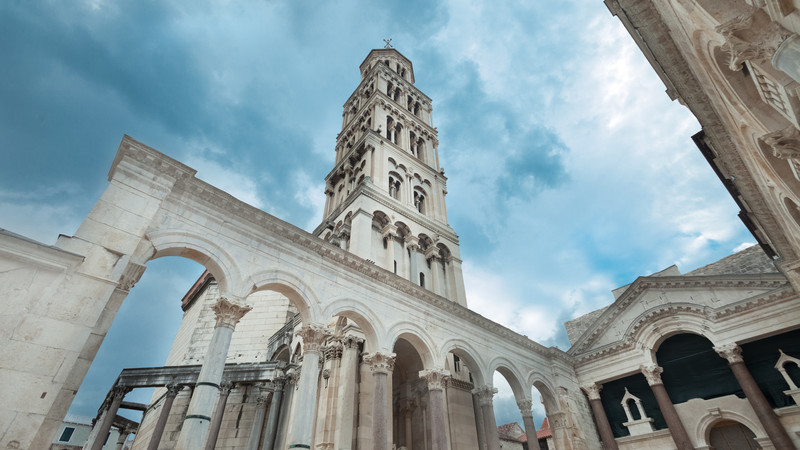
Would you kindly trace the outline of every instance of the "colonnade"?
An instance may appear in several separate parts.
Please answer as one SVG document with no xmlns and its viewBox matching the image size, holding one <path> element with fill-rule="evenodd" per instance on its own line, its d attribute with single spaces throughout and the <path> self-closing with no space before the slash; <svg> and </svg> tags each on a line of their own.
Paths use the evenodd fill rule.
<svg viewBox="0 0 800 450">
<path fill-rule="evenodd" d="M 777 415 L 754 380 L 741 355 L 741 349 L 735 342 L 714 347 L 714 351 L 727 360 L 730 368 L 767 435 L 777 450 L 791 450 L 795 448 L 786 430 L 780 422 Z M 683 423 L 680 418 L 676 409 L 669 396 L 661 378 L 664 369 L 656 364 L 640 365 L 640 370 L 651 389 L 669 430 L 670 435 L 678 450 L 692 450 L 694 447 Z M 582 388 L 587 394 L 595 418 L 602 443 L 606 449 L 617 450 L 618 446 L 600 397 L 601 384 L 591 383 Z"/>
<path fill-rule="evenodd" d="M 332 336 L 328 327 L 320 324 L 309 324 L 301 327 L 296 334 L 302 341 L 302 361 L 299 366 L 269 382 L 253 386 L 256 396 L 252 425 L 246 449 L 251 450 L 273 450 L 279 444 L 284 448 L 307 448 L 320 443 L 325 448 L 351 448 L 355 440 L 354 432 L 359 411 L 357 372 L 362 364 L 371 378 L 371 448 L 387 450 L 399 443 L 394 441 L 393 422 L 392 377 L 396 354 L 378 351 L 360 353 L 361 338 L 351 334 Z M 215 313 L 216 323 L 197 382 L 193 384 L 167 384 L 161 409 L 147 445 L 147 450 L 158 449 L 175 400 L 184 387 L 191 387 L 191 394 L 175 448 L 179 450 L 198 449 L 212 450 L 218 441 L 228 397 L 237 384 L 223 379 L 223 371 L 232 334 L 237 323 L 251 308 L 222 296 L 212 307 Z M 450 372 L 441 368 L 425 368 L 417 374 L 426 395 L 423 421 L 430 431 L 425 446 L 434 450 L 448 449 L 450 427 L 446 395 Z M 472 390 L 475 408 L 476 427 L 480 449 L 499 450 L 500 446 L 493 410 L 493 397 L 497 390 L 490 386 L 480 386 Z M 124 386 L 115 386 L 110 393 L 87 449 L 99 450 L 125 395 L 131 389 Z M 519 403 L 528 436 L 536 437 L 530 410 L 530 399 Z M 399 430 L 403 447 L 412 448 L 410 413 Z M 336 391 L 326 397 L 320 395 L 320 382 Z M 291 402 L 291 408 L 283 408 L 285 390 L 292 394 L 284 401 Z"/>
</svg>

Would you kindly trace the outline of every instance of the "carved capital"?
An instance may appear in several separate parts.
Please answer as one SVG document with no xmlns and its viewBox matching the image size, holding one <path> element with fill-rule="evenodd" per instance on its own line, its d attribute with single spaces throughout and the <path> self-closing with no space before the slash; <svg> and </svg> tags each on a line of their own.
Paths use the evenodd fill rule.
<svg viewBox="0 0 800 450">
<path fill-rule="evenodd" d="M 602 388 L 602 385 L 595 383 L 591 383 L 580 387 L 585 391 L 587 395 L 590 400 L 598 400 L 601 398 L 599 393 Z"/>
<path fill-rule="evenodd" d="M 761 140 L 770 147 L 774 156 L 781 159 L 788 160 L 793 159 L 800 160 L 800 131 L 792 125 L 787 128 L 766 134 L 761 137 Z"/>
<path fill-rule="evenodd" d="M 358 349 L 359 344 L 364 342 L 364 339 L 358 337 L 353 335 L 346 335 L 341 340 L 343 349 L 349 350 Z"/>
<path fill-rule="evenodd" d="M 427 383 L 428 390 L 443 390 L 446 386 L 447 381 L 450 377 L 450 372 L 442 369 L 427 369 L 419 372 L 419 377 Z"/>
<path fill-rule="evenodd" d="M 548 421 L 550 426 L 552 430 L 565 428 L 568 426 L 568 422 L 566 413 L 562 412 L 547 414 Z"/>
<path fill-rule="evenodd" d="M 718 346 L 715 346 L 714 349 L 719 355 L 727 360 L 729 364 L 744 362 L 741 353 L 741 348 L 735 343 L 729 343 Z"/>
<path fill-rule="evenodd" d="M 419 247 L 419 240 L 418 238 L 410 234 L 405 237 L 405 241 L 406 245 L 411 251 L 416 251 Z"/>
<path fill-rule="evenodd" d="M 526 399 L 524 400 L 520 400 L 516 402 L 522 416 L 525 417 L 532 417 L 532 409 L 533 401 Z"/>
<path fill-rule="evenodd" d="M 182 390 L 182 386 L 174 384 L 169 384 L 164 387 L 167 389 L 166 396 L 171 397 L 176 397 L 178 393 Z"/>
<path fill-rule="evenodd" d="M 425 252 L 425 256 L 426 260 L 436 260 L 438 261 L 441 257 L 439 248 L 434 245 L 430 245 L 426 250 Z"/>
<path fill-rule="evenodd" d="M 220 395 L 228 395 L 235 386 L 233 382 L 227 381 L 223 381 L 220 385 Z"/>
<path fill-rule="evenodd" d="M 661 373 L 663 373 L 663 368 L 657 365 L 650 365 L 644 366 L 639 367 L 646 378 L 649 385 L 663 384 L 661 377 Z"/>
<path fill-rule="evenodd" d="M 754 26 L 753 12 L 738 16 L 731 20 L 718 26 L 715 30 L 726 39 L 723 47 L 729 54 L 729 69 L 733 71 L 739 71 L 745 61 L 767 61 L 771 59 L 779 45 L 790 36 L 790 32 L 777 23 L 771 22 Z"/>
<path fill-rule="evenodd" d="M 396 235 L 397 237 L 397 228 L 396 226 L 391 224 L 386 224 L 381 231 L 382 237 L 391 241 Z"/>
<path fill-rule="evenodd" d="M 129 292 L 142 276 L 146 268 L 146 266 L 131 262 L 128 263 L 119 279 L 118 283 L 119 289 Z"/>
<path fill-rule="evenodd" d="M 110 393 L 113 398 L 124 398 L 125 395 L 133 389 L 129 387 L 121 385 L 117 385 L 112 388 Z"/>
<path fill-rule="evenodd" d="M 493 397 L 498 391 L 498 389 L 488 385 L 484 385 L 473 389 L 472 393 L 478 396 L 479 404 L 482 406 L 492 406 Z"/>
<path fill-rule="evenodd" d="M 392 372 L 395 361 L 396 354 L 392 353 L 387 354 L 379 352 L 375 352 L 370 354 L 366 354 L 364 358 L 364 362 L 369 365 L 372 372 L 375 373 L 382 373 L 387 374 Z"/>
<path fill-rule="evenodd" d="M 336 339 L 338 340 L 334 340 L 324 347 L 324 354 L 326 360 L 331 360 L 340 359 L 342 355 L 343 349 L 343 345 L 341 340 Z"/>
<path fill-rule="evenodd" d="M 312 324 L 301 327 L 296 333 L 296 336 L 300 337 L 303 341 L 303 354 L 314 353 L 321 355 L 323 343 L 331 334 L 327 326 L 319 324 Z"/>
<path fill-rule="evenodd" d="M 246 313 L 252 310 L 252 307 L 245 305 L 241 305 L 230 301 L 224 297 L 220 297 L 218 301 L 214 304 L 212 308 L 215 313 L 216 319 L 216 327 L 228 327 L 234 330 L 235 326 Z"/>
<path fill-rule="evenodd" d="M 257 397 L 256 402 L 258 407 L 265 406 L 267 403 L 269 399 L 269 394 L 262 394 Z"/>
</svg>

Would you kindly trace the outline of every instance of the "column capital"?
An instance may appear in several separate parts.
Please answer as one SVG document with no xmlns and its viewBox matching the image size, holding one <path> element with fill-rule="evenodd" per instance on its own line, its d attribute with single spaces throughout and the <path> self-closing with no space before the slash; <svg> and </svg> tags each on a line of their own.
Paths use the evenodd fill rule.
<svg viewBox="0 0 800 450">
<path fill-rule="evenodd" d="M 303 353 L 315 353 L 321 356 L 322 344 L 331 334 L 327 326 L 320 324 L 310 324 L 302 327 L 296 332 L 296 336 L 300 337 L 303 341 Z"/>
<path fill-rule="evenodd" d="M 364 342 L 364 339 L 358 337 L 354 335 L 347 335 L 343 337 L 342 336 L 341 341 L 344 349 L 358 349 L 358 345 Z"/>
<path fill-rule="evenodd" d="M 429 391 L 434 390 L 443 390 L 446 386 L 446 384 L 451 375 L 449 371 L 442 369 L 426 369 L 419 372 L 419 377 L 425 380 Z"/>
<path fill-rule="evenodd" d="M 175 384 L 169 384 L 164 387 L 168 390 L 167 391 L 166 395 L 172 397 L 176 397 L 178 393 L 182 390 L 183 386 Z"/>
<path fill-rule="evenodd" d="M 266 405 L 267 402 L 269 398 L 269 394 L 259 394 L 256 400 L 257 406 L 261 406 Z"/>
<path fill-rule="evenodd" d="M 532 417 L 532 408 L 533 402 L 529 399 L 525 399 L 521 400 L 518 400 L 516 403 L 518 407 L 523 418 L 528 417 Z"/>
<path fill-rule="evenodd" d="M 741 348 L 735 343 L 727 343 L 713 348 L 719 355 L 727 360 L 729 364 L 744 362 L 741 353 Z"/>
<path fill-rule="evenodd" d="M 229 381 L 223 381 L 220 385 L 219 391 L 221 396 L 222 395 L 228 395 L 233 388 L 235 387 L 234 383 L 233 383 Z"/>
<path fill-rule="evenodd" d="M 341 359 L 343 351 L 343 344 L 341 339 L 334 339 L 328 344 L 323 347 L 323 352 L 326 360 Z"/>
<path fill-rule="evenodd" d="M 498 389 L 488 385 L 484 385 L 476 388 L 472 390 L 472 393 L 478 396 L 478 399 L 481 406 L 492 406 L 493 397 L 498 391 Z"/>
<path fill-rule="evenodd" d="M 405 237 L 405 241 L 406 245 L 410 250 L 415 251 L 419 246 L 419 238 L 410 234 Z"/>
<path fill-rule="evenodd" d="M 663 368 L 657 365 L 643 365 L 639 368 L 646 378 L 648 383 L 650 386 L 659 384 L 663 384 L 661 377 L 661 373 L 663 373 Z"/>
<path fill-rule="evenodd" d="M 115 399 L 120 398 L 124 398 L 125 395 L 133 389 L 129 387 L 122 385 L 118 385 L 113 387 L 109 393 L 111 397 Z"/>
<path fill-rule="evenodd" d="M 397 234 L 397 228 L 396 226 L 391 224 L 387 224 L 387 225 L 383 227 L 381 231 L 382 237 L 386 239 L 390 239 L 394 238 Z"/>
<path fill-rule="evenodd" d="M 212 306 L 216 319 L 216 327 L 226 327 L 234 330 L 235 326 L 246 313 L 252 310 L 252 307 L 245 305 L 236 303 L 229 300 L 225 297 L 220 297 L 216 303 Z"/>
<path fill-rule="evenodd" d="M 600 400 L 600 395 L 599 393 L 602 388 L 601 384 L 594 383 L 590 383 L 582 386 L 581 387 L 586 393 L 590 400 Z"/>
<path fill-rule="evenodd" d="M 395 353 L 389 353 L 389 354 L 377 352 L 364 355 L 364 362 L 369 365 L 373 374 L 381 374 L 379 373 L 387 374 L 393 371 L 396 355 Z"/>
</svg>

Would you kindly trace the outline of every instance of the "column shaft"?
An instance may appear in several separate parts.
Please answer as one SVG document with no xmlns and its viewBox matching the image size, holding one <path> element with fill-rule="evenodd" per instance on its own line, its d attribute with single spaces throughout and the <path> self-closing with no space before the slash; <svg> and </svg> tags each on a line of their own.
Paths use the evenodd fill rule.
<svg viewBox="0 0 800 450">
<path fill-rule="evenodd" d="M 480 406 L 479 401 L 478 395 L 473 393 L 472 395 L 474 414 L 475 419 L 476 423 L 476 429 L 478 441 L 478 446 L 479 450 L 486 450 L 485 423 L 483 417 L 482 410 Z"/>
<path fill-rule="evenodd" d="M 211 418 L 211 414 L 220 392 L 219 384 L 222 380 L 222 376 L 233 331 L 236 323 L 252 308 L 231 302 L 222 296 L 213 307 L 217 322 L 203 362 L 175 449 L 176 450 L 195 450 L 203 447 Z"/>
<path fill-rule="evenodd" d="M 92 450 L 101 450 L 112 425 L 117 412 L 125 395 L 129 390 L 122 387 L 116 387 L 112 389 L 112 395 L 113 397 L 109 407 L 103 416 L 101 423 L 96 425 L 99 427 L 90 448 Z"/>
<path fill-rule="evenodd" d="M 444 296 L 445 294 L 442 288 L 442 275 L 443 275 L 439 256 L 435 256 L 431 258 L 431 263 L 432 285 L 431 290 L 435 293 Z"/>
<path fill-rule="evenodd" d="M 266 416 L 267 400 L 268 400 L 266 396 L 259 393 L 259 397 L 257 399 L 257 404 L 251 429 L 250 437 L 248 443 L 248 450 L 258 450 L 260 440 Z"/>
<path fill-rule="evenodd" d="M 204 448 L 206 450 L 214 450 L 221 426 L 228 397 L 231 389 L 231 385 L 224 385 L 221 389 L 217 403 L 206 440 Z"/>
<path fill-rule="evenodd" d="M 157 450 L 159 445 L 174 401 L 180 389 L 179 387 L 173 386 L 167 386 L 167 391 L 161 411 L 148 445 L 147 450 Z"/>
<path fill-rule="evenodd" d="M 329 335 L 326 327 L 317 324 L 302 327 L 297 333 L 303 340 L 303 359 L 294 407 L 293 426 L 289 433 L 288 448 L 311 448 L 317 397 L 319 374 L 319 366 L 322 344 Z"/>
<path fill-rule="evenodd" d="M 730 367 L 751 406 L 755 412 L 770 439 L 777 450 L 784 450 L 795 449 L 794 444 L 772 408 L 768 402 L 747 368 L 743 361 L 730 363 Z"/>
<path fill-rule="evenodd" d="M 434 389 L 428 391 L 429 397 L 429 411 L 431 430 L 431 450 L 447 450 L 447 439 L 448 421 L 445 414 L 444 403 L 444 393 L 443 389 Z"/>
<path fill-rule="evenodd" d="M 660 410 L 665 419 L 671 435 L 678 450 L 694 450 L 687 433 L 663 384 L 659 383 L 657 384 L 651 384 L 650 386 L 656 398 Z"/>
<path fill-rule="evenodd" d="M 389 421 L 391 414 L 389 407 L 387 386 L 388 374 L 384 372 L 373 372 L 374 385 L 373 396 L 373 422 L 372 426 L 373 432 L 373 448 L 376 450 L 388 450 L 389 434 L 391 427 Z"/>
<path fill-rule="evenodd" d="M 597 424 L 602 442 L 605 449 L 612 450 L 618 450 L 618 446 L 600 398 L 590 399 L 591 407 Z"/>
<path fill-rule="evenodd" d="M 498 436 L 496 421 L 494 415 L 493 406 L 490 400 L 487 404 L 484 400 L 481 405 L 484 422 L 484 429 L 487 442 L 487 450 L 500 450 L 499 435 Z"/>
<path fill-rule="evenodd" d="M 356 372 L 358 369 L 358 346 L 360 339 L 353 336 L 348 336 L 343 339 L 343 346 L 340 370 L 339 401 L 336 412 L 337 422 L 337 428 L 334 441 L 336 449 L 347 449 L 352 448 L 356 399 Z"/>
<path fill-rule="evenodd" d="M 275 439 L 277 434 L 277 430 L 283 394 L 283 380 L 277 380 L 275 390 L 273 393 L 270 405 L 266 427 L 266 432 L 262 447 L 262 450 L 273 450 Z"/>
</svg>

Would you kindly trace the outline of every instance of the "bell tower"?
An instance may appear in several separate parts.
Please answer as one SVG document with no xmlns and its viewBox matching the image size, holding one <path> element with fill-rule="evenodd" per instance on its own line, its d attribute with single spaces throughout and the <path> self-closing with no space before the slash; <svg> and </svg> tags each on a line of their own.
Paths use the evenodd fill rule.
<svg viewBox="0 0 800 450">
<path fill-rule="evenodd" d="M 372 49 L 360 66 L 361 82 L 344 105 L 342 129 L 336 139 L 335 165 L 326 178 L 326 200 L 323 221 L 314 234 L 410 281 L 460 304 L 466 306 L 458 237 L 448 223 L 445 198 L 447 192 L 444 171 L 439 167 L 437 130 L 431 126 L 432 100 L 414 86 L 414 73 L 412 63 L 394 48 Z"/>
</svg>

